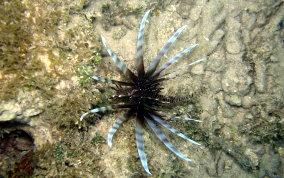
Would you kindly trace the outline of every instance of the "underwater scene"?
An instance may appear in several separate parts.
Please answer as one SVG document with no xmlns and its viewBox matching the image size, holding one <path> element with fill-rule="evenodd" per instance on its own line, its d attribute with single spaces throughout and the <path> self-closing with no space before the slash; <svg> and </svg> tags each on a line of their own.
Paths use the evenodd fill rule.
<svg viewBox="0 0 284 178">
<path fill-rule="evenodd" d="M 280 0 L 210 0 L 124 0 L 1 0 L 0 5 L 0 178 L 35 177 L 87 177 L 110 178 L 140 178 L 145 177 L 170 178 L 284 178 L 284 1 Z"/>
</svg>

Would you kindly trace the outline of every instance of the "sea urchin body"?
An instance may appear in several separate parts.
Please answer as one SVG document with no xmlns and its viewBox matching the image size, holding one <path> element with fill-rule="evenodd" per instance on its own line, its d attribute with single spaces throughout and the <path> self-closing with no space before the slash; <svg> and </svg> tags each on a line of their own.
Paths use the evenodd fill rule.
<svg viewBox="0 0 284 178">
<path fill-rule="evenodd" d="M 81 122 L 85 116 L 90 113 L 102 112 L 118 108 L 124 108 L 128 109 L 124 116 L 125 117 L 118 118 L 108 133 L 108 137 L 107 141 L 109 146 L 112 147 L 112 139 L 117 130 L 126 119 L 135 118 L 136 122 L 135 127 L 136 142 L 139 156 L 144 170 L 149 174 L 151 174 L 149 170 L 146 155 L 144 150 L 143 129 L 147 124 L 157 136 L 165 145 L 168 149 L 181 158 L 187 161 L 192 161 L 186 157 L 170 143 L 168 139 L 160 130 L 156 125 L 159 124 L 180 137 L 194 144 L 199 145 L 200 144 L 190 139 L 167 124 L 163 118 L 167 117 L 172 118 L 180 118 L 167 115 L 158 112 L 159 107 L 170 103 L 174 103 L 187 100 L 187 98 L 181 98 L 161 95 L 162 86 L 161 88 L 161 82 L 171 79 L 166 77 L 169 73 L 161 75 L 161 72 L 165 70 L 169 66 L 175 62 L 192 49 L 198 45 L 195 44 L 190 46 L 179 53 L 159 68 L 158 67 L 161 59 L 186 26 L 183 26 L 176 31 L 163 47 L 154 59 L 147 70 L 147 72 L 144 68 L 142 48 L 145 23 L 150 11 L 149 9 L 143 17 L 138 34 L 137 49 L 137 55 L 135 63 L 137 74 L 133 73 L 106 45 L 106 41 L 102 35 L 101 38 L 102 42 L 112 59 L 128 80 L 127 82 L 107 79 L 102 77 L 91 75 L 85 71 L 89 76 L 95 80 L 116 85 L 116 88 L 112 88 L 117 92 L 113 99 L 119 101 L 119 104 L 93 109 L 83 114 L 80 118 Z M 202 59 L 189 64 L 189 66 L 193 65 L 202 61 Z M 190 120 L 198 122 L 202 122 L 201 121 L 188 118 L 183 118 L 186 120 Z M 172 74 L 178 70 L 171 72 Z"/>
</svg>

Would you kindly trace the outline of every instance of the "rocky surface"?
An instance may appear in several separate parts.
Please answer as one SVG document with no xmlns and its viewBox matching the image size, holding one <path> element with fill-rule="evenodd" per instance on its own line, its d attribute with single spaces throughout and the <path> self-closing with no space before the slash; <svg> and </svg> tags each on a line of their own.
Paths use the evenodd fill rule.
<svg viewBox="0 0 284 178">
<path fill-rule="evenodd" d="M 178 158 L 163 146 L 149 128 L 144 135 L 150 170 L 155 177 L 237 177 L 283 177 L 284 101 L 284 59 L 283 40 L 284 34 L 283 23 L 284 5 L 283 1 L 228 1 L 224 0 L 206 1 L 167 0 L 163 1 L 90 1 L 86 0 L 57 2 L 33 1 L 8 1 L 1 2 L 0 49 L 0 96 L 0 157 L 6 158 L 0 161 L 1 168 L 0 176 L 16 176 L 25 171 L 34 176 L 47 177 L 61 176 L 92 177 L 147 177 L 140 163 L 134 139 L 134 122 L 130 121 L 124 124 L 115 137 L 113 148 L 109 149 L 105 141 L 108 130 L 123 111 L 116 111 L 87 116 L 85 122 L 79 122 L 80 115 L 92 108 L 107 105 L 111 101 L 107 99 L 114 93 L 107 85 L 91 81 L 82 71 L 82 66 L 86 66 L 86 70 L 97 75 L 118 80 L 123 79 L 108 56 L 99 39 L 100 34 L 106 38 L 109 47 L 133 70 L 136 47 L 136 41 L 140 21 L 146 9 L 153 9 L 146 25 L 144 44 L 145 65 L 148 65 L 171 35 L 183 24 L 187 27 L 167 54 L 167 59 L 195 42 L 200 45 L 167 71 L 175 70 L 177 66 L 184 66 L 198 59 L 205 59 L 205 61 L 193 67 L 184 69 L 176 73 L 179 77 L 164 84 L 165 94 L 181 96 L 193 95 L 192 103 L 164 111 L 169 114 L 200 119 L 203 123 L 195 123 L 178 120 L 168 122 L 186 135 L 201 143 L 200 147 L 188 143 L 167 132 L 173 144 L 194 162 L 188 163 Z M 6 136 L 16 131 L 26 133 L 33 138 L 33 151 L 23 157 L 19 151 L 15 152 L 13 163 L 21 166 L 7 166 L 10 152 Z"/>
</svg>

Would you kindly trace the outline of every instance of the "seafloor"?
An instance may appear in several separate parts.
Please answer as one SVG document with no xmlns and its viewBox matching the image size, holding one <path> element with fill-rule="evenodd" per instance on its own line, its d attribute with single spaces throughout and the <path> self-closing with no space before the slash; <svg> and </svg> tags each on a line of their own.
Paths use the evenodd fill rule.
<svg viewBox="0 0 284 178">
<path fill-rule="evenodd" d="M 206 59 L 203 63 L 178 71 L 179 77 L 163 83 L 164 94 L 175 96 L 193 96 L 191 101 L 163 109 L 164 113 L 203 120 L 202 124 L 179 120 L 168 120 L 171 125 L 192 139 L 202 143 L 202 146 L 193 145 L 164 130 L 174 145 L 195 162 L 187 162 L 177 157 L 160 142 L 148 127 L 144 136 L 149 167 L 154 177 L 168 178 L 173 177 L 225 177 L 247 178 L 254 177 L 278 178 L 283 177 L 284 163 L 284 110 L 284 49 L 284 3 L 280 0 L 202 0 L 198 1 L 188 0 L 126 0 L 100 0 L 96 1 L 86 0 L 1 0 L 0 5 L 0 165 L 0 177 L 148 177 L 141 165 L 136 148 L 133 119 L 123 125 L 114 138 L 112 150 L 108 147 L 105 140 L 109 129 L 118 117 L 122 115 L 123 110 L 88 115 L 83 122 L 79 121 L 80 116 L 90 109 L 111 104 L 110 96 L 114 93 L 108 84 L 100 83 L 89 79 L 82 70 L 82 65 L 95 75 L 124 80 L 100 42 L 100 34 L 105 37 L 110 48 L 133 70 L 134 64 L 138 27 L 146 9 L 153 9 L 147 21 L 144 42 L 144 63 L 148 65 L 175 30 L 184 25 L 188 26 L 167 54 L 162 63 L 192 43 L 200 45 L 167 70 L 171 71 L 199 59 Z"/>
</svg>

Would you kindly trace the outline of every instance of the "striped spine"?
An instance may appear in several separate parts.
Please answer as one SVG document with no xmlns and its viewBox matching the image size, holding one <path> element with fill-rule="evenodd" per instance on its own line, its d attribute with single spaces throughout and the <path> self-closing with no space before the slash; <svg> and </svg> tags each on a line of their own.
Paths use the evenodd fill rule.
<svg viewBox="0 0 284 178">
<path fill-rule="evenodd" d="M 148 74 L 152 74 L 156 69 L 160 61 L 160 60 L 168 50 L 180 34 L 186 27 L 186 25 L 183 26 L 176 31 L 163 47 L 155 58 L 150 65 L 147 72 Z"/>
<path fill-rule="evenodd" d="M 203 61 L 205 61 L 205 59 L 200 59 L 198 60 L 197 60 L 185 66 L 179 67 L 175 70 L 171 72 L 165 74 L 160 77 L 165 77 L 166 76 L 174 73 L 186 68 L 199 63 Z"/>
<path fill-rule="evenodd" d="M 110 50 L 106 44 L 106 42 L 105 38 L 101 35 L 101 37 L 103 44 L 106 49 L 108 53 L 111 57 L 113 61 L 117 64 L 118 67 L 125 75 L 127 71 L 126 65 Z"/>
<path fill-rule="evenodd" d="M 136 78 L 136 77 L 126 66 L 111 50 L 107 47 L 105 38 L 101 35 L 101 38 L 102 42 L 106 49 L 108 53 L 111 57 L 113 61 L 117 64 L 118 68 L 128 77 L 133 80 L 137 79 Z"/>
<path fill-rule="evenodd" d="M 152 76 L 155 77 L 157 76 L 164 70 L 173 63 L 177 61 L 179 59 L 185 54 L 195 47 L 199 45 L 196 44 L 194 44 L 192 45 L 176 55 L 176 56 L 172 58 L 166 63 L 156 71 L 154 72 Z"/>
<path fill-rule="evenodd" d="M 156 126 L 152 121 L 146 118 L 145 119 L 146 121 L 151 128 L 155 133 L 159 139 L 163 142 L 168 149 L 169 149 L 175 154 L 181 158 L 189 162 L 193 160 L 191 160 L 186 157 L 178 150 L 170 143 L 168 139 Z"/>
<path fill-rule="evenodd" d="M 168 124 L 158 117 L 154 115 L 151 115 L 152 118 L 166 128 L 180 137 L 192 143 L 200 146 L 201 144 L 198 143 L 194 141 L 187 137 L 183 134 L 174 129 Z"/>
<path fill-rule="evenodd" d="M 112 80 L 102 77 L 95 76 L 93 75 L 89 75 L 90 77 L 91 78 L 95 80 L 107 83 L 109 83 L 113 84 L 114 82 Z"/>
<path fill-rule="evenodd" d="M 95 80 L 103 82 L 112 84 L 116 84 L 128 86 L 132 86 L 133 85 L 132 83 L 119 81 L 109 79 L 102 77 L 100 77 L 92 75 L 86 71 L 84 67 L 83 68 L 84 72 L 91 78 Z"/>
<path fill-rule="evenodd" d="M 203 121 L 190 118 L 183 118 L 178 116 L 166 115 L 165 116 L 169 118 L 179 119 L 183 119 L 189 121 L 202 122 L 203 122 Z"/>
<path fill-rule="evenodd" d="M 81 114 L 80 121 L 82 121 L 85 116 L 91 113 L 104 112 L 108 110 L 112 110 L 113 108 L 110 106 L 105 106 L 107 107 L 102 107 L 93 109 L 87 112 L 82 115 Z"/>
<path fill-rule="evenodd" d="M 105 77 L 100 77 L 92 75 L 86 71 L 84 65 L 83 67 L 83 71 L 91 78 L 95 80 L 107 83 L 111 83 L 112 84 L 113 83 L 112 80 L 104 78 Z"/>
<path fill-rule="evenodd" d="M 125 120 L 125 118 L 121 118 L 117 119 L 115 123 L 113 125 L 111 129 L 109 130 L 108 135 L 107 144 L 108 142 L 109 147 L 112 147 L 112 139 L 114 135 L 120 126 Z"/>
<path fill-rule="evenodd" d="M 140 76 L 144 75 L 145 73 L 144 69 L 143 56 L 143 48 L 142 50 L 143 44 L 143 39 L 145 26 L 146 20 L 149 14 L 150 10 L 148 10 L 145 14 L 141 22 L 139 31 L 138 35 L 137 46 L 137 53 L 136 64 L 139 77 Z"/>
<path fill-rule="evenodd" d="M 144 146 L 143 131 L 141 126 L 136 119 L 136 129 L 135 127 L 136 135 L 135 133 L 136 137 L 136 141 L 138 152 L 141 162 L 142 165 L 144 169 L 148 174 L 152 175 L 149 170 L 147 162 L 146 154 L 145 153 Z"/>
<path fill-rule="evenodd" d="M 191 63 L 186 66 L 187 67 L 197 64 L 203 61 L 205 61 L 205 59 L 200 59 L 198 60 L 197 60 Z"/>
</svg>

